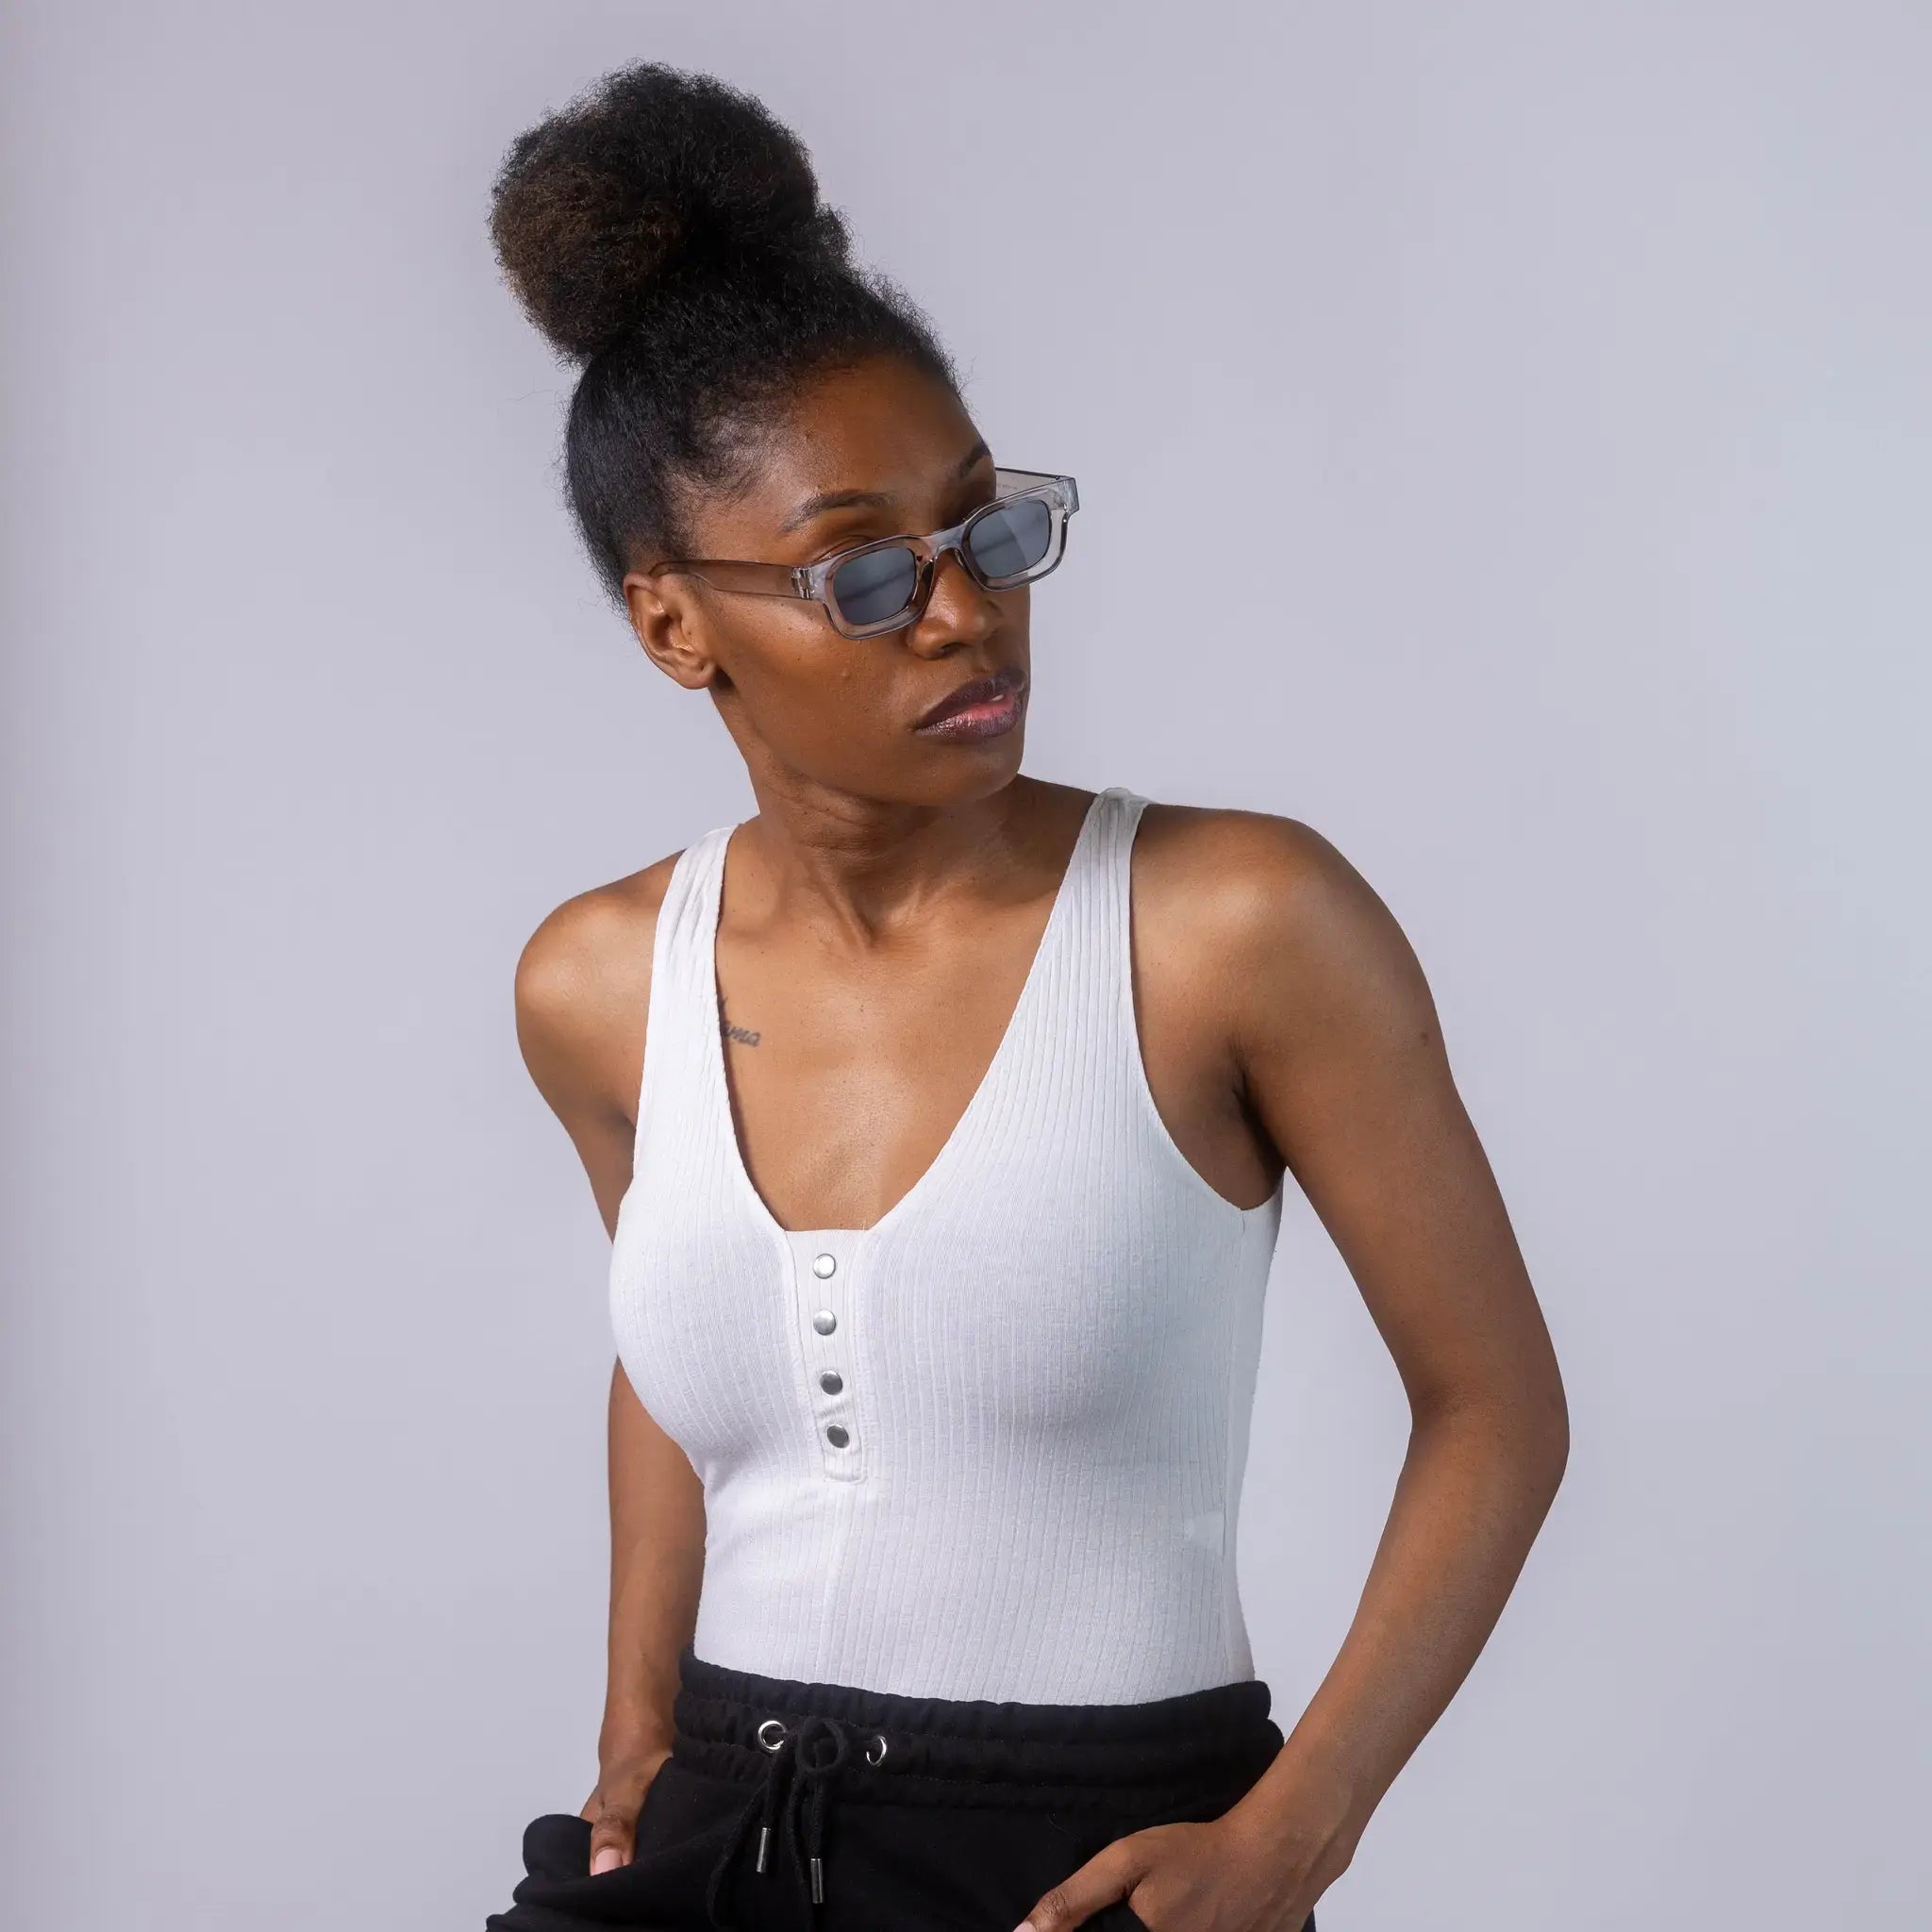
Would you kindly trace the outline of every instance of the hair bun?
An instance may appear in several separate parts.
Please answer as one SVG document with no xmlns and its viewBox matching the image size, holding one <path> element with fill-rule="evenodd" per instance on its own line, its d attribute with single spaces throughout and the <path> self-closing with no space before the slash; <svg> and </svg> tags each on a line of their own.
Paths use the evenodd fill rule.
<svg viewBox="0 0 1932 1932">
<path fill-rule="evenodd" d="M 755 98 L 712 77 L 645 61 L 615 72 L 519 137 L 507 153 L 492 188 L 489 229 L 507 280 L 535 325 L 563 355 L 587 359 L 623 335 L 654 291 L 675 275 L 740 273 L 784 257 L 844 263 L 848 239 L 838 213 L 823 207 L 809 156 L 803 144 Z"/>
</svg>

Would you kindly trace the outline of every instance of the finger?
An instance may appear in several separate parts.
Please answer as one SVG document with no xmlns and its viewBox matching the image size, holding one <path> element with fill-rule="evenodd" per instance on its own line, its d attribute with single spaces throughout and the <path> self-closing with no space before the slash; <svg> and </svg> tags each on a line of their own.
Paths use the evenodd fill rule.
<svg viewBox="0 0 1932 1932">
<path fill-rule="evenodd" d="M 636 1810 L 625 1807 L 607 1805 L 594 1822 L 591 1843 L 590 1871 L 593 1876 L 630 1863 L 634 1854 Z"/>
<path fill-rule="evenodd" d="M 1132 1846 L 1130 1840 L 1117 1840 L 1045 1893 L 1031 1909 L 1014 1932 L 1072 1932 L 1103 1907 L 1127 1898 L 1146 1872 L 1146 1857 Z"/>
</svg>

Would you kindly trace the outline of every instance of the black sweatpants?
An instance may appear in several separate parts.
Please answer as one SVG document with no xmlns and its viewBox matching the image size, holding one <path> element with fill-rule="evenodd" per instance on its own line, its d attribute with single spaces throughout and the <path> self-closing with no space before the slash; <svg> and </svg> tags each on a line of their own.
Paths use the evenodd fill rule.
<svg viewBox="0 0 1932 1932">
<path fill-rule="evenodd" d="M 487 1919 L 485 1932 L 586 1932 L 593 1926 L 672 1932 L 1011 1932 L 1036 1900 L 1115 1839 L 1153 1824 L 1216 1819 L 1251 1788 L 1283 1745 L 1266 1684 L 1256 1678 L 1141 1703 L 1071 1706 L 917 1697 L 762 1676 L 700 1660 L 689 1647 L 680 1655 L 673 1750 L 645 1794 L 632 1863 L 593 1877 L 588 1874 L 590 1822 L 570 1814 L 545 1814 L 528 1824 L 512 1907 Z M 1086 1920 L 1092 1932 L 1146 1932 L 1124 1900 Z"/>
</svg>

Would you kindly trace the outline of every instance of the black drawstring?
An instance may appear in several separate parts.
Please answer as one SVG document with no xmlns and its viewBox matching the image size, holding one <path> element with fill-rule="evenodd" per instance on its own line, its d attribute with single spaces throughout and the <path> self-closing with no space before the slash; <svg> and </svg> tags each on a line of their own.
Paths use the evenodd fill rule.
<svg viewBox="0 0 1932 1932">
<path fill-rule="evenodd" d="M 814 1907 L 824 1901 L 823 1847 L 824 1820 L 835 1776 L 851 1758 L 856 1740 L 844 1721 L 828 1715 L 808 1714 L 791 1729 L 776 1716 L 758 1725 L 758 1742 L 772 1755 L 754 1791 L 733 1825 L 724 1847 L 712 1872 L 706 1899 L 711 1924 L 729 1932 L 732 1922 L 723 1914 L 722 1898 L 724 1881 L 755 1818 L 759 1826 L 756 1872 L 767 1874 L 773 1829 L 781 1817 L 789 1828 L 794 1868 Z M 879 1764 L 888 1750 L 883 1735 L 875 1735 L 865 1747 L 868 1762 Z M 798 1812 L 805 1810 L 804 1847 L 801 1851 Z"/>
</svg>

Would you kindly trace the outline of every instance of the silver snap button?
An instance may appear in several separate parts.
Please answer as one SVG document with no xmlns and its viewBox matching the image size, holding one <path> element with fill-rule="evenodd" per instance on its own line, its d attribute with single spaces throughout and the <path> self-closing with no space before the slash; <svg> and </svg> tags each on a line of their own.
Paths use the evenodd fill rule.
<svg viewBox="0 0 1932 1932">
<path fill-rule="evenodd" d="M 835 1273 L 837 1265 L 836 1259 L 830 1253 L 820 1253 L 811 1263 L 814 1274 L 820 1278 L 827 1278 Z"/>
<path fill-rule="evenodd" d="M 837 1319 L 833 1311 L 823 1309 L 816 1312 L 812 1319 L 812 1324 L 816 1332 L 822 1335 L 830 1335 L 837 1327 Z"/>
<path fill-rule="evenodd" d="M 842 1447 L 847 1445 L 850 1440 L 849 1433 L 843 1425 L 835 1423 L 827 1426 L 825 1433 L 828 1440 L 836 1446 Z"/>
<path fill-rule="evenodd" d="M 822 1390 L 826 1393 L 835 1394 L 841 1391 L 843 1385 L 841 1375 L 836 1371 L 828 1370 L 822 1373 L 819 1379 Z"/>
</svg>

